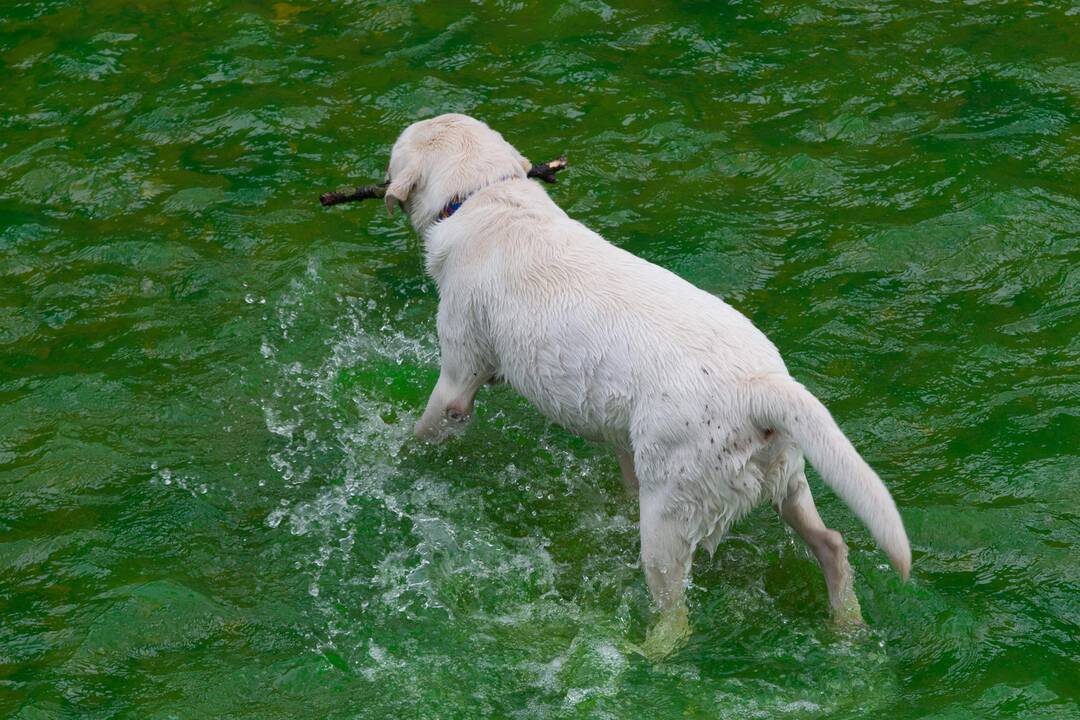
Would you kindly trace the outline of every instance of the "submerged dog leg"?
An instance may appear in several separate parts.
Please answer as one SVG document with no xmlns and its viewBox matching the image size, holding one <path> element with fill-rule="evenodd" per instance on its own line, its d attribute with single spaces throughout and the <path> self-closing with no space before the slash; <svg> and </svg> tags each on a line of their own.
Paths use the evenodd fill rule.
<svg viewBox="0 0 1080 720">
<path fill-rule="evenodd" d="M 853 576 L 847 557 L 849 551 L 840 533 L 825 526 L 817 510 L 804 475 L 800 472 L 780 508 L 781 517 L 807 544 L 817 559 L 825 577 L 833 619 L 839 626 L 862 625 L 861 609 L 853 588 Z"/>
<path fill-rule="evenodd" d="M 683 524 L 666 512 L 660 498 L 642 494 L 640 523 L 641 539 L 641 562 L 652 598 L 660 612 L 647 633 L 642 649 L 644 655 L 654 661 L 661 660 L 679 648 L 691 634 L 688 612 L 685 602 L 685 591 L 689 576 L 692 554 L 692 548 L 685 535 Z"/>
<path fill-rule="evenodd" d="M 662 611 L 647 631 L 644 643 L 636 650 L 651 661 L 656 662 L 662 661 L 683 646 L 693 632 L 690 624 L 688 609 L 684 601 L 675 606 Z"/>
</svg>

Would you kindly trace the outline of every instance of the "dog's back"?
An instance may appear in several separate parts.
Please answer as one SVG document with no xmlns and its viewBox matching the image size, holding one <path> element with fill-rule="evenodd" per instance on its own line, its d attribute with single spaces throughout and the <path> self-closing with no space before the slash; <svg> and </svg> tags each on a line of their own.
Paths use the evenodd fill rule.
<svg viewBox="0 0 1080 720">
<path fill-rule="evenodd" d="M 631 415 L 641 427 L 652 419 L 674 418 L 682 422 L 700 415 L 711 396 L 721 403 L 723 391 L 745 376 L 787 372 L 776 347 L 742 314 L 674 274 L 618 248 L 567 215 L 534 182 L 516 181 L 494 185 L 476 194 L 451 222 L 432 229 L 429 235 L 429 266 L 439 285 L 440 297 L 471 303 L 478 309 L 473 321 L 484 324 L 501 376 L 536 404 L 550 417 L 582 434 L 611 440 L 629 437 Z"/>
</svg>

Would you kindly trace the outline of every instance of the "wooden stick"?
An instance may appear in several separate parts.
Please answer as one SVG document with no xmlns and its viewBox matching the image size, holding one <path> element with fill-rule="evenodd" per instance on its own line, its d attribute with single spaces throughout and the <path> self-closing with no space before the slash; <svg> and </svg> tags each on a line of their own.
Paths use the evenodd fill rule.
<svg viewBox="0 0 1080 720">
<path fill-rule="evenodd" d="M 384 198 L 389 181 L 380 184 L 358 187 L 351 192 L 343 192 L 333 191 L 324 193 L 320 197 L 320 203 L 325 207 L 347 202 L 360 201 L 372 198 Z M 557 182 L 555 174 L 567 168 L 567 159 L 565 155 L 554 160 L 534 166 L 527 173 L 528 178 L 537 178 L 547 183 L 553 183 Z"/>
<path fill-rule="evenodd" d="M 567 157 L 564 155 L 552 161 L 538 165 L 533 165 L 526 175 L 530 178 L 538 178 L 547 183 L 553 183 L 557 182 L 555 175 L 556 172 L 563 170 L 567 167 Z"/>
<path fill-rule="evenodd" d="M 385 196 L 387 186 L 389 185 L 389 180 L 380 184 L 358 187 L 350 193 L 337 192 L 335 191 L 323 193 L 320 197 L 320 202 L 324 207 L 346 202 L 359 201 L 371 198 L 381 198 Z"/>
</svg>

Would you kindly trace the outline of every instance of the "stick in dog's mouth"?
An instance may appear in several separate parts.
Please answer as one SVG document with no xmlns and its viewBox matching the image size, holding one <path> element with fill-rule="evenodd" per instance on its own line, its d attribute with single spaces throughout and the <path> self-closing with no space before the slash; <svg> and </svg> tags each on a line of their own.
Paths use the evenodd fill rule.
<svg viewBox="0 0 1080 720">
<path fill-rule="evenodd" d="M 533 165 L 527 173 L 527 177 L 532 178 L 538 178 L 547 183 L 552 184 L 557 182 L 556 173 L 567 168 L 567 158 L 565 154 L 556 159 L 539 165 Z"/>
<path fill-rule="evenodd" d="M 390 181 L 386 181 L 377 185 L 373 185 L 358 187 L 353 192 L 343 192 L 333 191 L 324 193 L 320 197 L 320 202 L 324 207 L 346 202 L 359 201 L 371 198 L 383 198 Z"/>
<path fill-rule="evenodd" d="M 384 198 L 389 181 L 378 184 L 359 187 L 350 192 L 333 191 L 322 194 L 319 199 L 322 206 L 330 206 L 346 202 L 359 201 L 372 198 Z M 564 155 L 554 160 L 534 166 L 527 172 L 527 177 L 540 179 L 546 183 L 557 183 L 556 173 L 567 168 L 567 159 Z"/>
</svg>

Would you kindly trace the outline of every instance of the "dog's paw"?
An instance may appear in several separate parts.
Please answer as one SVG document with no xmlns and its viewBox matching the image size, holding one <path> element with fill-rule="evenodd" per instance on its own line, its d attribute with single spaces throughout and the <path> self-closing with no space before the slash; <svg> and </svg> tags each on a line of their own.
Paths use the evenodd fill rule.
<svg viewBox="0 0 1080 720">
<path fill-rule="evenodd" d="M 652 662 L 657 663 L 665 659 L 681 648 L 689 638 L 692 633 L 687 606 L 683 602 L 676 607 L 667 609 L 660 614 L 656 621 L 646 632 L 645 642 L 638 646 L 634 646 L 633 650 Z"/>
<path fill-rule="evenodd" d="M 831 607 L 831 620 L 835 629 L 842 631 L 859 629 L 865 626 L 861 613 L 861 606 L 852 589 L 848 588 L 846 592 L 838 605 Z"/>
<path fill-rule="evenodd" d="M 440 444 L 463 431 L 471 423 L 472 417 L 471 413 L 464 412 L 454 408 L 448 408 L 441 417 L 437 416 L 433 419 L 428 416 L 422 417 L 414 428 L 414 435 L 419 439 L 430 444 Z"/>
<path fill-rule="evenodd" d="M 834 582 L 830 594 L 830 604 L 832 625 L 838 630 L 858 629 L 864 626 L 860 604 L 854 591 L 852 572 L 846 558 L 847 550 L 841 539 L 839 543 L 842 554 L 838 555 L 839 559 L 836 563 L 837 570 L 832 576 L 839 576 L 839 580 Z"/>
</svg>

